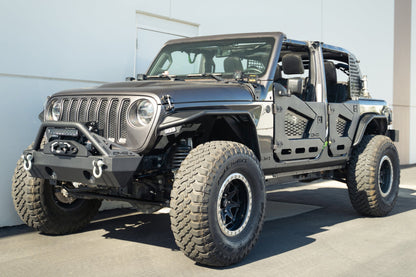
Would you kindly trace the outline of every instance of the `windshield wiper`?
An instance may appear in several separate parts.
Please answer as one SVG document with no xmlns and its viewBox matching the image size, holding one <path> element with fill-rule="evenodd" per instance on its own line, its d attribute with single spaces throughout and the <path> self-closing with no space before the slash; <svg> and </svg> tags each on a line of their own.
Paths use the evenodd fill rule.
<svg viewBox="0 0 416 277">
<path fill-rule="evenodd" d="M 225 80 L 221 77 L 222 75 L 223 74 L 215 73 L 205 73 L 201 74 L 197 73 L 199 74 L 189 74 L 185 76 L 190 77 L 210 77 L 218 81 L 223 81 Z"/>
<path fill-rule="evenodd" d="M 158 74 L 160 75 L 151 75 L 146 77 L 147 79 L 152 78 L 166 78 L 172 81 L 178 80 L 176 79 L 176 75 Z"/>
</svg>

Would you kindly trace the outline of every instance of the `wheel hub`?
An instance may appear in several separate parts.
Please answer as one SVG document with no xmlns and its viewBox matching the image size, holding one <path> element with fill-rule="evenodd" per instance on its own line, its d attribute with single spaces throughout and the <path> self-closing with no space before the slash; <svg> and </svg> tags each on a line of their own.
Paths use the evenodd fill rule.
<svg viewBox="0 0 416 277">
<path fill-rule="evenodd" d="M 389 157 L 384 155 L 380 162 L 379 166 L 378 175 L 378 183 L 380 191 L 382 196 L 385 197 L 390 193 L 392 187 L 393 181 L 393 168 L 392 163 Z"/>
<path fill-rule="evenodd" d="M 228 176 L 221 186 L 217 203 L 217 217 L 221 231 L 228 236 L 235 236 L 242 232 L 248 222 L 251 213 L 252 201 L 252 193 L 247 179 L 241 173 L 234 173 Z"/>
</svg>

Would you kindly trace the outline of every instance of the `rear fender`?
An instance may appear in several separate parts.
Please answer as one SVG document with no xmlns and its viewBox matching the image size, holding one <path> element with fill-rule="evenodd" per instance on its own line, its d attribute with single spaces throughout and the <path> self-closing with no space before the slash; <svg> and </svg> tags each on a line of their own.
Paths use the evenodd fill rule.
<svg viewBox="0 0 416 277">
<path fill-rule="evenodd" d="M 366 114 L 361 118 L 358 126 L 356 132 L 354 139 L 353 146 L 355 146 L 359 144 L 365 134 L 385 135 L 387 132 L 387 121 L 388 123 L 386 116 L 382 115 L 372 114 Z"/>
</svg>

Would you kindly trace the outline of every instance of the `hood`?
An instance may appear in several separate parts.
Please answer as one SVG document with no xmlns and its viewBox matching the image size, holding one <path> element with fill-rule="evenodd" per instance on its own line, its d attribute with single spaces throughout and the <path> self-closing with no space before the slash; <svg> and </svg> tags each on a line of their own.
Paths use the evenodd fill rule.
<svg viewBox="0 0 416 277">
<path fill-rule="evenodd" d="M 212 81 L 198 82 L 193 81 L 147 80 L 145 81 L 137 81 L 114 83 L 107 84 L 96 87 L 80 89 L 68 90 L 56 93 L 52 96 L 81 96 L 104 95 L 130 95 L 134 96 L 143 95 L 152 96 L 160 99 L 165 95 L 169 95 L 174 103 L 205 102 L 230 101 L 252 101 L 253 97 L 248 86 L 237 83 L 213 82 Z"/>
</svg>

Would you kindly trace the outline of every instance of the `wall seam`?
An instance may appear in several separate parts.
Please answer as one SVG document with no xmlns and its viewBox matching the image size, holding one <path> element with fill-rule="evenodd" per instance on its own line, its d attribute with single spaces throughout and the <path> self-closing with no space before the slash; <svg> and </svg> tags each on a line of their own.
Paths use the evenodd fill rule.
<svg viewBox="0 0 416 277">
<path fill-rule="evenodd" d="M 104 84 L 109 82 L 90 80 L 81 79 L 65 78 L 56 77 L 44 76 L 32 75 L 18 74 L 4 73 L 0 73 L 0 77 L 5 77 L 20 78 L 33 79 L 52 80 L 61 81 L 78 82 L 87 83 Z"/>
</svg>

